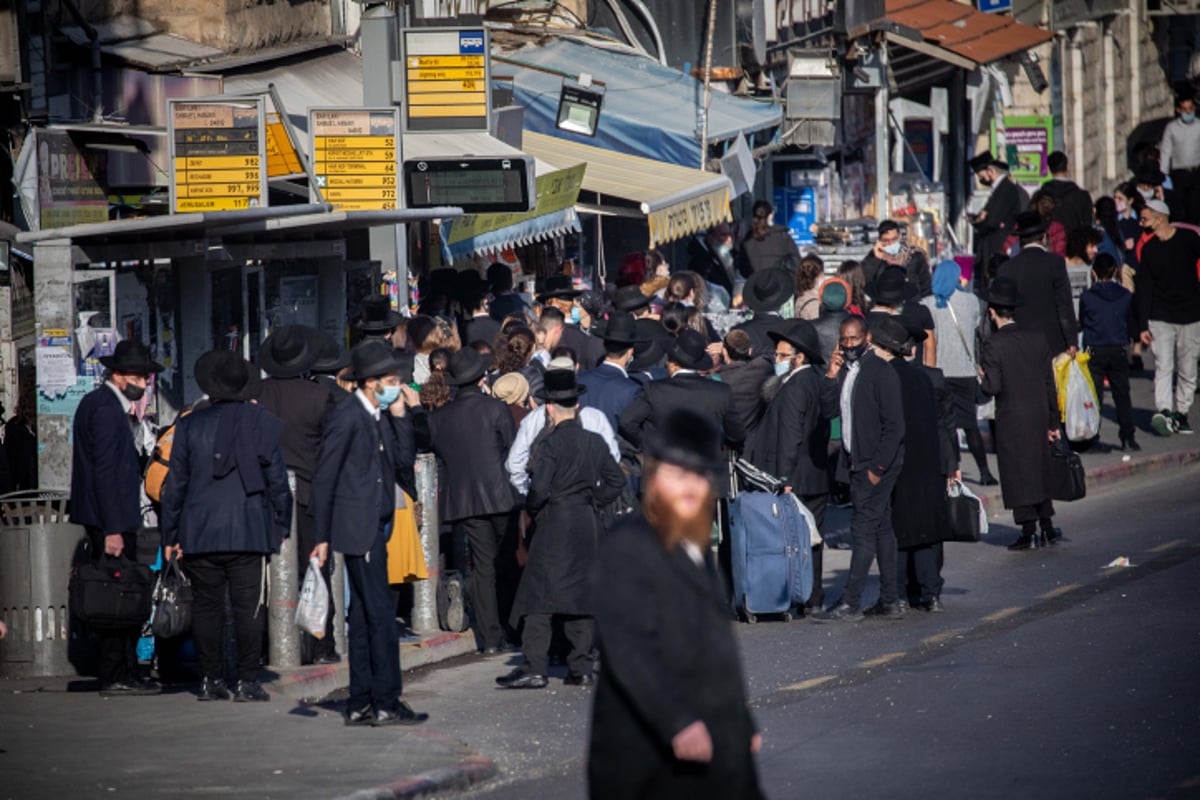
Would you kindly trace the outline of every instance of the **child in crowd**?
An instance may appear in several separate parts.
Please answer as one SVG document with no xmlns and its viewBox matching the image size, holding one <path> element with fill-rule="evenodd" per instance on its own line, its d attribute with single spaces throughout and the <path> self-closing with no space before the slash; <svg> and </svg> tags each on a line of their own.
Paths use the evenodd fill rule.
<svg viewBox="0 0 1200 800">
<path fill-rule="evenodd" d="M 1132 294 L 1120 284 L 1119 264 L 1109 253 L 1101 253 L 1096 256 L 1092 267 L 1093 285 L 1082 293 L 1079 303 L 1079 317 L 1083 333 L 1083 345 L 1091 353 L 1090 367 L 1099 402 L 1103 402 L 1104 381 L 1107 380 L 1112 392 L 1117 415 L 1121 450 L 1139 451 L 1140 447 L 1136 441 L 1130 396 L 1128 346 L 1130 341 Z"/>
</svg>

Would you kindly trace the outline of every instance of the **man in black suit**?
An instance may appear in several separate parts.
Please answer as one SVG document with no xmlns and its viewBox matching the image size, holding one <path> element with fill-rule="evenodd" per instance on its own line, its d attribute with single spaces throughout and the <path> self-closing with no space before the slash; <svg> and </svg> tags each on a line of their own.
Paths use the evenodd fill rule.
<svg viewBox="0 0 1200 800">
<path fill-rule="evenodd" d="M 871 333 L 862 319 L 851 317 L 841 327 L 840 346 L 831 359 L 823 388 L 823 403 L 827 411 L 841 408 L 843 449 L 838 474 L 848 472 L 854 509 L 851 520 L 852 554 L 849 577 L 840 604 L 814 615 L 814 622 L 859 621 L 863 618 L 861 598 L 872 562 L 878 559 L 880 579 L 880 600 L 875 610 L 882 616 L 898 619 L 904 615 L 898 598 L 897 543 L 891 520 L 891 495 L 903 462 L 905 429 L 899 379 L 889 364 L 893 354 L 871 343 Z M 906 339 L 902 324 L 889 316 L 877 316 L 871 323 L 872 330 L 897 327 Z"/>
<path fill-rule="evenodd" d="M 514 286 L 512 270 L 508 265 L 498 262 L 490 265 L 487 271 L 487 280 L 490 287 L 492 298 L 489 307 L 489 311 L 493 319 L 500 323 L 509 316 L 519 316 L 523 318 L 530 312 L 529 306 L 521 296 L 514 291 Z"/>
<path fill-rule="evenodd" d="M 163 366 L 153 361 L 148 349 L 138 341 L 119 341 L 113 354 L 99 359 L 110 375 L 103 385 L 84 396 L 74 416 L 72 432 L 73 452 L 70 505 L 72 522 L 85 527 L 94 561 L 109 557 L 137 558 L 137 532 L 142 526 L 140 495 L 142 468 L 135 445 L 132 405 L 144 396 L 149 375 L 163 371 Z M 157 694 L 161 687 L 136 675 L 137 664 L 136 645 L 141 628 L 96 630 L 98 642 L 98 672 L 101 696 L 124 696 Z"/>
<path fill-rule="evenodd" d="M 783 320 L 779 312 L 781 307 L 794 296 L 795 280 L 790 272 L 782 268 L 771 268 L 753 273 L 743 286 L 743 301 L 754 314 L 751 319 L 736 326 L 733 330 L 743 330 L 750 335 L 752 352 L 756 357 L 766 357 L 773 349 L 773 342 L 769 335 Z"/>
<path fill-rule="evenodd" d="M 1046 226 L 1035 211 L 1019 214 L 1017 234 L 1021 242 L 1021 251 L 1000 266 L 996 276 L 1012 279 L 1027 302 L 1016 310 L 1016 320 L 1022 327 L 1041 332 L 1045 337 L 1052 356 L 1066 351 L 1072 359 L 1077 351 L 1078 327 L 1065 260 L 1047 250 Z"/>
<path fill-rule="evenodd" d="M 1078 228 L 1091 228 L 1094 217 L 1093 203 L 1090 194 L 1068 177 L 1069 163 L 1067 155 L 1060 151 L 1054 151 L 1047 157 L 1047 165 L 1052 176 L 1051 180 L 1043 184 L 1041 189 L 1055 199 L 1054 221 L 1060 222 L 1068 233 Z"/>
<path fill-rule="evenodd" d="M 613 296 L 612 306 L 617 310 L 631 314 L 636 319 L 647 318 L 651 316 L 650 299 L 638 286 L 625 286 L 617 289 Z"/>
<path fill-rule="evenodd" d="M 441 488 L 446 522 L 460 524 L 470 549 L 471 572 L 467 587 L 483 652 L 498 653 L 506 643 L 497 589 L 497 573 L 509 574 L 515 559 L 515 537 L 509 533 L 515 500 L 505 467 L 506 457 L 515 437 L 515 424 L 507 405 L 483 393 L 484 378 L 492 359 L 466 347 L 452 355 L 446 378 L 448 385 L 459 388 L 455 399 L 429 416 L 429 430 L 432 449 L 445 466 L 446 485 Z"/>
<path fill-rule="evenodd" d="M 573 289 L 571 277 L 567 275 L 552 275 L 546 279 L 544 289 L 537 299 L 543 304 L 558 309 L 563 315 L 565 321 L 558 344 L 569 348 L 575 353 L 581 369 L 591 369 L 605 359 L 605 348 L 602 340 L 589 334 L 580 327 L 582 313 L 576 301 L 583 292 Z"/>
<path fill-rule="evenodd" d="M 419 402 L 414 393 L 403 390 L 393 349 L 381 341 L 363 342 L 352 351 L 352 377 L 357 387 L 352 398 L 334 408 L 326 419 L 312 490 L 315 546 L 311 554 L 324 568 L 330 548 L 343 553 L 350 596 L 348 643 L 350 671 L 349 697 L 343 722 L 349 726 L 413 725 L 425 721 L 429 715 L 415 712 L 401 699 L 402 685 L 394 598 L 388 584 L 386 544 L 390 535 L 400 470 L 415 462 L 415 448 L 409 408 Z"/>
<path fill-rule="evenodd" d="M 628 313 L 614 312 L 606 322 L 602 336 L 606 352 L 606 360 L 595 368 L 579 372 L 578 383 L 587 390 L 587 398 L 581 401 L 583 405 L 598 409 L 606 415 L 614 431 L 618 428 L 620 416 L 632 403 L 641 392 L 641 386 L 629 378 L 626 368 L 633 358 L 635 345 L 642 341 L 637 332 L 634 318 Z"/>
<path fill-rule="evenodd" d="M 828 466 L 829 420 L 822 407 L 822 376 L 813 368 L 825 365 L 817 333 L 812 324 L 804 320 L 790 320 L 773 333 L 775 371 L 783 383 L 767 407 L 765 415 L 750 448 L 749 459 L 754 465 L 784 481 L 786 491 L 795 493 L 813 515 L 819 530 L 823 525 L 829 492 Z M 805 607 L 822 609 L 824 600 L 822 576 L 823 564 L 823 544 L 813 546 L 813 591 Z"/>
<path fill-rule="evenodd" d="M 344 385 L 339 376 L 350 371 L 351 363 L 349 354 L 330 334 L 322 333 L 322 346 L 319 356 L 309 369 L 312 381 L 328 389 L 329 408 L 337 405 L 353 396 L 352 391 L 348 391 L 349 384 Z"/>
<path fill-rule="evenodd" d="M 354 321 L 354 327 L 362 335 L 362 340 L 377 339 L 386 341 L 390 346 L 394 346 L 394 339 L 398 328 L 405 324 L 405 320 L 392 306 L 391 301 L 387 296 L 375 295 L 366 297 L 361 301 L 359 313 Z"/>
<path fill-rule="evenodd" d="M 500 331 L 500 323 L 491 316 L 488 309 L 488 300 L 489 286 L 481 282 L 472 282 L 464 288 L 461 300 L 464 309 L 470 309 L 471 316 L 464 321 L 462 341 L 465 346 L 481 340 L 491 346 Z"/>
<path fill-rule="evenodd" d="M 733 394 L 734 403 L 747 434 L 747 442 L 752 439 L 762 419 L 766 406 L 765 385 L 773 371 L 773 358 L 770 347 L 766 352 L 753 349 L 749 332 L 742 329 L 733 329 L 724 337 L 722 348 L 725 363 L 715 371 L 721 382 L 729 386 Z M 785 321 L 779 320 L 776 325 L 786 325 Z"/>
<path fill-rule="evenodd" d="M 682 408 L 664 417 L 657 428 L 646 433 L 647 466 L 642 511 L 615 527 L 601 542 L 594 594 L 594 612 L 603 668 L 595 691 L 588 758 L 588 785 L 591 798 L 762 798 L 753 758 L 763 743 L 749 711 L 737 644 L 729 619 L 728 594 L 718 574 L 709 543 L 715 507 L 714 485 L 723 468 L 720 431 L 707 417 Z"/>
<path fill-rule="evenodd" d="M 320 331 L 307 326 L 284 326 L 277 329 L 263 342 L 259 355 L 259 367 L 271 377 L 263 383 L 257 403 L 284 422 L 281 444 L 286 465 L 295 477 L 295 515 L 299 577 L 302 584 L 309 566 L 309 554 L 315 546 L 311 513 L 312 479 L 320 446 L 325 417 L 331 402 L 330 385 L 308 380 L 304 377 L 319 360 L 325 341 Z M 301 633 L 301 663 L 331 664 L 340 661 L 334 645 L 333 610 L 331 605 L 324 638 L 317 639 L 306 632 Z M 331 586 L 332 562 L 328 562 L 321 572 L 327 588 Z"/>
<path fill-rule="evenodd" d="M 920 322 L 921 327 L 925 334 L 923 338 L 922 362 L 930 366 L 935 366 L 937 353 L 934 318 L 928 307 L 915 300 L 918 293 L 917 287 L 911 283 L 903 267 L 895 266 L 886 266 L 868 286 L 866 290 L 874 305 L 868 313 L 868 322 L 874 315 L 893 316 L 904 314 Z"/>
<path fill-rule="evenodd" d="M 992 256 L 1003 251 L 1003 242 L 1014 230 L 1017 215 L 1027 208 L 1029 201 L 1027 193 L 1009 179 L 1007 163 L 995 159 L 988 153 L 982 153 L 970 160 L 970 167 L 982 185 L 991 188 L 991 193 L 982 211 L 971 218 L 975 240 L 975 283 L 978 288 L 984 285 L 984 272 Z"/>
</svg>

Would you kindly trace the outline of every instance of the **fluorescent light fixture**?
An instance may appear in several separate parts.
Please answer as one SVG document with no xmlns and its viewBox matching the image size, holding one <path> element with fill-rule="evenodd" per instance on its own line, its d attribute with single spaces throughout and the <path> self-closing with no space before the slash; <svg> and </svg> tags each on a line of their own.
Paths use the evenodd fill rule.
<svg viewBox="0 0 1200 800">
<path fill-rule="evenodd" d="M 557 119 L 557 128 L 566 131 L 588 136 L 595 136 L 604 96 L 603 88 L 591 85 L 589 79 L 587 83 L 576 83 L 572 81 L 564 80 L 561 91 Z"/>
</svg>

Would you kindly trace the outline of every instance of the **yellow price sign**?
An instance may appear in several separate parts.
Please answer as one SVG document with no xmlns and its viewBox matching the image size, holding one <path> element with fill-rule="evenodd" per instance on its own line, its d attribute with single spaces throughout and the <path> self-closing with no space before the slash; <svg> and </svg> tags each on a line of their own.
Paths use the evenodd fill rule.
<svg viewBox="0 0 1200 800">
<path fill-rule="evenodd" d="M 212 198 L 180 198 L 176 200 L 176 207 L 178 212 L 200 212 L 248 209 L 251 205 L 250 198 L 242 197 L 216 197 Z"/>
</svg>

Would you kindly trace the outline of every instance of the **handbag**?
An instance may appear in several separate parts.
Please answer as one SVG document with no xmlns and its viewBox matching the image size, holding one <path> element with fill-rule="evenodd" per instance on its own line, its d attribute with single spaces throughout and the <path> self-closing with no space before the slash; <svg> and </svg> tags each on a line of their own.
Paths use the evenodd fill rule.
<svg viewBox="0 0 1200 800">
<path fill-rule="evenodd" d="M 947 488 L 947 507 L 949 519 L 949 534 L 946 541 L 970 542 L 979 542 L 988 529 L 986 513 L 979 498 L 959 481 L 951 481 Z"/>
<path fill-rule="evenodd" d="M 1050 487 L 1052 499 L 1067 502 L 1083 499 L 1086 495 L 1086 475 L 1079 455 L 1070 449 L 1069 445 L 1064 439 L 1060 438 L 1051 442 L 1051 457 Z"/>
<path fill-rule="evenodd" d="M 95 628 L 138 628 L 148 620 L 152 609 L 153 579 L 149 566 L 136 563 L 123 556 L 116 558 L 105 556 L 99 560 L 83 563 L 73 568 L 69 582 L 69 606 L 72 614 Z"/>
<path fill-rule="evenodd" d="M 166 561 L 158 576 L 153 593 L 153 609 L 151 621 L 151 630 L 156 638 L 173 638 L 187 633 L 191 627 L 193 602 L 192 588 L 190 582 L 182 570 L 178 558 L 173 558 Z"/>
</svg>

